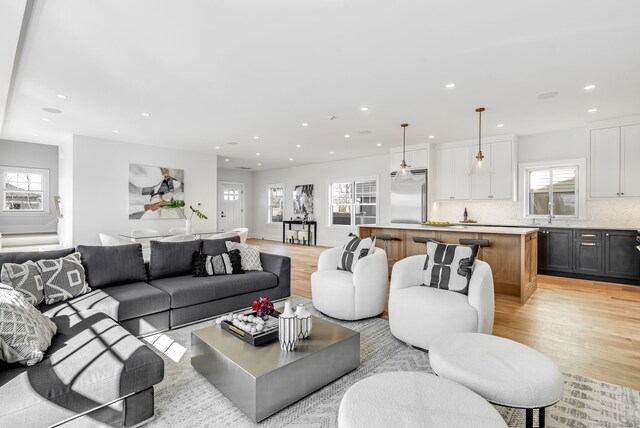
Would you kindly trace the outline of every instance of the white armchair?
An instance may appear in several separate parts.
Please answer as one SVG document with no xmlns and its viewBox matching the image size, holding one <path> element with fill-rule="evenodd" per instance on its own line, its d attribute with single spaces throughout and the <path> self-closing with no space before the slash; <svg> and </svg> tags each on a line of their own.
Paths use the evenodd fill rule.
<svg viewBox="0 0 640 428">
<path fill-rule="evenodd" d="M 390 330 L 395 337 L 413 346 L 428 350 L 432 342 L 439 337 L 453 333 L 464 332 L 492 333 L 494 318 L 494 287 L 491 267 L 485 262 L 476 260 L 467 295 L 451 291 L 422 286 L 423 280 L 423 268 L 427 255 L 418 255 L 409 257 L 395 263 L 392 273 L 389 301 L 389 318 Z"/>
<path fill-rule="evenodd" d="M 359 260 L 356 265 L 353 273 L 336 269 L 342 250 L 342 246 L 322 251 L 318 261 L 318 270 L 311 275 L 312 300 L 314 307 L 323 313 L 331 317 L 344 320 L 356 320 L 380 315 L 384 310 L 387 292 L 387 280 L 388 276 L 387 257 L 384 250 L 374 247 L 369 255 Z"/>
</svg>

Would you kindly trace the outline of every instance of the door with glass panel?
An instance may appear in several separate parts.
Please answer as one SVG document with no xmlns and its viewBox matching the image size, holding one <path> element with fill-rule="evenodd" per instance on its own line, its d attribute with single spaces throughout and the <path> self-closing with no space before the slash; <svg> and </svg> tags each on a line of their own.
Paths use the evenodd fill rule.
<svg viewBox="0 0 640 428">
<path fill-rule="evenodd" d="M 220 182 L 218 188 L 219 188 L 218 197 L 218 230 L 222 232 L 231 230 L 243 226 L 244 197 L 243 184 L 239 183 L 232 183 Z"/>
</svg>

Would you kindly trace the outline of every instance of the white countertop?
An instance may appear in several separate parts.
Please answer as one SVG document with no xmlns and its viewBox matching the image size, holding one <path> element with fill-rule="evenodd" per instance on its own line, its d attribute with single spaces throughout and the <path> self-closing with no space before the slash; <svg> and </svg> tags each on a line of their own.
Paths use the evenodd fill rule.
<svg viewBox="0 0 640 428">
<path fill-rule="evenodd" d="M 524 235 L 538 231 L 538 228 L 520 227 L 496 227 L 488 226 L 466 225 L 457 225 L 453 224 L 448 226 L 439 226 L 415 224 L 399 224 L 394 223 L 392 224 L 360 225 L 357 227 L 385 228 L 392 229 L 413 230 L 432 231 L 451 232 L 474 233 L 500 234 L 513 235 Z"/>
<path fill-rule="evenodd" d="M 546 224 L 503 223 L 499 224 L 484 224 L 480 223 L 475 226 L 492 227 L 513 227 L 536 228 L 541 228 L 546 229 L 550 228 L 571 229 L 600 230 L 619 230 L 640 231 L 640 224 L 636 227 L 626 227 L 604 226 L 591 225 L 569 224 L 556 223 Z"/>
</svg>

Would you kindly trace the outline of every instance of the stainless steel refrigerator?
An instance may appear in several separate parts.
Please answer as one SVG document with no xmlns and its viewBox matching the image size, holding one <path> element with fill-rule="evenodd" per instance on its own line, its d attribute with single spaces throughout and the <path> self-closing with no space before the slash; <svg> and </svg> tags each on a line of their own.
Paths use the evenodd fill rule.
<svg viewBox="0 0 640 428">
<path fill-rule="evenodd" d="M 427 185 L 428 175 L 426 169 L 411 170 L 413 177 L 413 181 L 406 183 L 398 183 L 394 181 L 395 172 L 391 173 L 391 223 L 397 223 L 414 224 L 427 222 Z"/>
</svg>

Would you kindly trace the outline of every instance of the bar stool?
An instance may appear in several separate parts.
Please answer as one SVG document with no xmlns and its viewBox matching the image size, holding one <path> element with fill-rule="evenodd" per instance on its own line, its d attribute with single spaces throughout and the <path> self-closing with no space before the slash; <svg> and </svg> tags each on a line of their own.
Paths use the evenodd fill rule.
<svg viewBox="0 0 640 428">
<path fill-rule="evenodd" d="M 306 245 L 308 240 L 309 240 L 309 231 L 306 231 L 302 230 L 298 232 L 298 239 L 300 242 L 301 240 L 303 244 Z"/>
<path fill-rule="evenodd" d="M 389 253 L 388 248 L 390 241 L 401 241 L 401 239 L 394 237 L 389 234 L 384 233 L 382 234 L 375 234 L 371 235 L 372 240 L 374 238 L 383 242 L 383 248 L 387 256 L 387 262 L 389 266 L 389 276 L 391 273 L 392 269 L 391 265 L 397 261 L 397 260 L 389 258 Z"/>
<path fill-rule="evenodd" d="M 287 238 L 288 242 L 292 244 L 295 243 L 296 240 L 298 240 L 298 231 L 296 230 L 288 230 L 287 233 Z"/>
<path fill-rule="evenodd" d="M 435 240 L 436 239 L 426 237 L 418 236 L 413 236 L 412 238 L 413 242 L 419 243 L 423 243 L 425 244 L 429 242 L 434 242 L 439 243 L 439 241 Z"/>
</svg>

